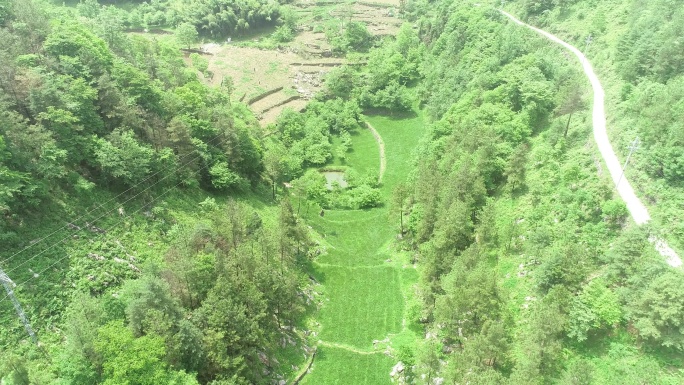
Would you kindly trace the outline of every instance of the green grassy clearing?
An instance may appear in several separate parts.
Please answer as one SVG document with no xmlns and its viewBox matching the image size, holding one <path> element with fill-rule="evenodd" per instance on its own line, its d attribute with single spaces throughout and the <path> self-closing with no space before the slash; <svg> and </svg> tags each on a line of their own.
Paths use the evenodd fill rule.
<svg viewBox="0 0 684 385">
<path fill-rule="evenodd" d="M 352 146 L 346 157 L 346 164 L 354 169 L 361 174 L 364 174 L 368 172 L 378 172 L 380 163 L 377 144 L 369 130 L 361 127 L 358 131 L 352 134 Z"/>
<path fill-rule="evenodd" d="M 377 226 L 386 223 L 387 217 L 382 209 L 364 211 L 360 210 L 348 211 L 328 211 L 324 218 L 311 218 L 308 223 L 318 232 L 324 235 L 331 248 L 329 254 L 319 257 L 317 263 L 341 266 L 374 266 L 381 265 L 388 257 L 388 250 L 382 247 L 391 234 L 385 226 Z"/>
<path fill-rule="evenodd" d="M 320 346 L 314 364 L 310 373 L 306 375 L 300 384 L 305 385 L 316 385 L 371 384 L 375 385 L 390 384 L 390 378 L 389 373 L 394 362 L 394 359 L 381 353 L 364 355 L 359 354 L 344 349 Z"/>
<path fill-rule="evenodd" d="M 385 149 L 387 168 L 383 180 L 383 187 L 382 191 L 383 195 L 387 200 L 391 194 L 392 188 L 397 184 L 406 180 L 412 168 L 413 153 L 423 133 L 423 120 L 422 113 L 416 116 L 408 118 L 401 118 L 376 115 L 374 116 L 367 116 L 366 120 L 371 123 L 381 136 L 385 144 Z"/>
<path fill-rule="evenodd" d="M 307 210 L 307 222 L 322 238 L 328 249 L 314 264 L 315 274 L 323 286 L 324 299 L 322 308 L 316 317 L 321 326 L 318 337 L 320 341 L 318 353 L 311 373 L 305 377 L 303 384 L 381 384 L 390 382 L 389 372 L 397 360 L 382 353 L 387 346 L 393 349 L 400 345 L 414 346 L 417 337 L 415 325 L 407 325 L 405 314 L 411 305 L 407 299 L 413 296 L 413 286 L 417 280 L 417 271 L 409 264 L 410 256 L 393 248 L 395 230 L 389 219 L 387 201 L 394 185 L 406 179 L 411 165 L 411 154 L 422 133 L 422 116 L 406 119 L 396 119 L 377 116 L 368 118 L 383 138 L 388 163 L 382 190 L 386 205 L 370 210 L 326 211 L 324 217 L 318 216 L 318 210 Z M 344 163 L 360 173 L 377 172 L 380 163 L 378 145 L 369 130 L 363 129 L 353 135 L 353 147 Z M 384 341 L 373 345 L 373 340 Z"/>
<path fill-rule="evenodd" d="M 362 267 L 358 268 L 340 267 L 324 267 L 320 268 L 325 277 L 324 281 L 327 289 L 327 299 L 318 317 L 323 326 L 319 337 L 324 341 L 332 341 L 365 350 L 371 350 L 373 346 L 373 340 L 382 340 L 390 333 L 396 333 L 401 330 L 403 309 L 403 300 L 400 289 L 400 282 L 397 270 L 392 267 Z"/>
</svg>

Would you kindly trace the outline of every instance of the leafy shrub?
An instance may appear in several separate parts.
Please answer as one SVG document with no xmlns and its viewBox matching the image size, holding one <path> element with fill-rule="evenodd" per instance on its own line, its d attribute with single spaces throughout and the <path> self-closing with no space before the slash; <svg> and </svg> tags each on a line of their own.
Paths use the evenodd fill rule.
<svg viewBox="0 0 684 385">
<path fill-rule="evenodd" d="M 381 198 L 380 191 L 365 184 L 360 186 L 349 191 L 350 203 L 351 208 L 368 208 L 377 207 L 381 202 Z"/>
</svg>

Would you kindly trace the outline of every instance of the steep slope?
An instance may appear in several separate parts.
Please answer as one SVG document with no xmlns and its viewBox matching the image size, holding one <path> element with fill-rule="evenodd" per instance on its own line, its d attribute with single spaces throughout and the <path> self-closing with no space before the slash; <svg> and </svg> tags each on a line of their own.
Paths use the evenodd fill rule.
<svg viewBox="0 0 684 385">
<path fill-rule="evenodd" d="M 515 22 L 527 27 L 570 50 L 579 60 L 587 77 L 591 84 L 593 91 L 593 131 L 595 140 L 619 194 L 626 205 L 635 223 L 639 225 L 649 222 L 651 218 L 646 208 L 636 195 L 629 181 L 623 174 L 623 166 L 619 162 L 609 140 L 606 129 L 605 105 L 605 94 L 598 78 L 594 72 L 589 61 L 578 49 L 549 33 L 524 23 L 505 11 L 499 11 Z M 654 236 L 650 238 L 656 249 L 666 260 L 668 264 L 674 267 L 682 266 L 682 260 L 672 248 L 663 240 Z"/>
</svg>

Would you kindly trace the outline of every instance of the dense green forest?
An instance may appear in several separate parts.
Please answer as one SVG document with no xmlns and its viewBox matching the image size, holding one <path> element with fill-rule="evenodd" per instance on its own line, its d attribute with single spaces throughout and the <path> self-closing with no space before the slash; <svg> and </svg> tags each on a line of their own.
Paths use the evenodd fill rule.
<svg viewBox="0 0 684 385">
<path fill-rule="evenodd" d="M 283 327 L 293 324 L 304 310 L 304 275 L 298 265 L 310 250 L 308 237 L 287 198 L 265 211 L 256 212 L 258 205 L 225 199 L 258 190 L 265 169 L 263 144 L 257 139 L 261 129 L 247 106 L 232 100 L 230 81 L 218 88 L 206 87 L 197 77 L 196 70 L 187 67 L 177 46 L 124 33 L 122 25 L 96 22 L 109 8 L 90 14 L 83 10 L 93 2 L 82 3 L 75 10 L 29 1 L 2 2 L 2 98 L 0 102 L 2 158 L 2 238 L 4 246 L 15 251 L 3 254 L 3 268 L 19 286 L 14 290 L 30 304 L 26 310 L 42 340 L 39 350 L 18 342 L 25 338 L 8 300 L 3 302 L 2 361 L 0 372 L 13 384 L 36 383 L 100 384 L 217 383 L 262 383 Z M 34 249 L 28 241 L 40 242 Z"/>
<path fill-rule="evenodd" d="M 208 60 L 196 53 L 185 58 L 182 51 L 196 43 L 262 32 L 282 50 L 306 28 L 294 6 L 271 1 L 178 0 L 49 2 L 37 0 L 0 0 L 0 241 L 0 267 L 17 285 L 14 289 L 39 340 L 33 344 L 8 297 L 0 301 L 0 381 L 4 384 L 282 384 L 311 368 L 303 383 L 391 383 L 425 384 L 678 384 L 684 382 L 684 275 L 665 264 L 648 239 L 655 233 L 682 248 L 683 104 L 684 57 L 679 46 L 684 36 L 683 1 L 512 1 L 504 8 L 586 50 L 606 88 L 611 140 L 620 154 L 636 134 L 643 142 L 626 173 L 655 216 L 652 224 L 636 227 L 615 190 L 592 140 L 591 90 L 578 65 L 566 52 L 501 15 L 493 3 L 411 0 L 396 4 L 405 22 L 392 37 L 373 37 L 364 22 L 331 18 L 324 32 L 334 54 L 348 62 L 326 73 L 322 88 L 301 112 L 286 108 L 273 124 L 263 125 L 235 91 L 235 79 L 223 78 L 219 86 L 208 85 Z M 356 332 L 345 314 L 358 314 L 331 299 L 336 280 L 351 287 L 376 285 L 358 278 L 391 276 L 398 290 L 385 296 L 392 302 L 359 304 L 357 308 L 393 306 Z M 362 258 L 366 245 L 383 248 L 379 263 L 401 263 L 401 279 L 385 267 L 367 276 L 354 270 L 374 271 L 366 259 L 338 277 L 333 257 Z M 350 342 L 382 323 L 396 323 L 385 341 L 360 341 L 368 345 L 388 344 L 384 351 L 363 350 L 350 344 L 331 343 L 331 321 Z M 370 122 L 387 124 L 380 130 L 392 152 L 401 144 L 401 156 L 389 154 L 389 180 L 383 180 L 384 144 L 366 130 Z M 381 172 L 363 164 L 371 153 L 364 143 L 381 145 Z M 335 377 L 334 367 L 377 372 L 362 379 Z M 324 172 L 344 173 L 344 186 L 327 181 Z M 262 42 L 245 42 L 257 48 L 274 48 Z M 317 22 L 334 13 L 314 12 Z M 324 350 L 346 348 L 341 356 Z M 157 29 L 159 36 L 140 32 Z"/>
</svg>

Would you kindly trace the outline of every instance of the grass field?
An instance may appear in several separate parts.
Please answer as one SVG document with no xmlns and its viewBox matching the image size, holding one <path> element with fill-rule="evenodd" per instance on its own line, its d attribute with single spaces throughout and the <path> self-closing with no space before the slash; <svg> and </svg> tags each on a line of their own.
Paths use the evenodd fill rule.
<svg viewBox="0 0 684 385">
<path fill-rule="evenodd" d="M 334 385 L 357 384 L 371 384 L 375 385 L 390 384 L 390 378 L 389 373 L 395 362 L 392 358 L 380 353 L 363 355 L 345 349 L 330 347 L 320 346 L 316 358 L 314 365 L 314 369 L 305 377 L 301 384 L 305 385 Z"/>
<path fill-rule="evenodd" d="M 352 134 L 352 146 L 351 151 L 347 153 L 346 164 L 353 167 L 357 171 L 362 174 L 369 171 L 376 172 L 379 168 L 380 163 L 378 147 L 370 131 L 364 128 Z"/>
<path fill-rule="evenodd" d="M 408 262 L 408 256 L 394 250 L 395 225 L 390 222 L 387 200 L 394 185 L 406 179 L 411 160 L 411 154 L 422 133 L 422 116 L 398 119 L 376 116 L 368 118 L 385 141 L 388 165 L 382 191 L 385 203 L 382 207 L 369 210 L 327 211 L 322 218 L 315 209 L 310 212 L 306 222 L 325 239 L 329 251 L 315 262 L 316 275 L 323 287 L 324 303 L 316 317 L 321 326 L 318 341 L 319 350 L 311 372 L 304 379 L 303 384 L 389 384 L 391 367 L 398 361 L 385 353 L 400 344 L 414 344 L 417 336 L 405 320 L 408 297 L 417 278 L 416 270 Z M 360 130 L 353 138 L 353 150 L 347 155 L 346 165 L 362 173 L 379 169 L 379 153 L 377 144 L 368 130 Z"/>
</svg>

